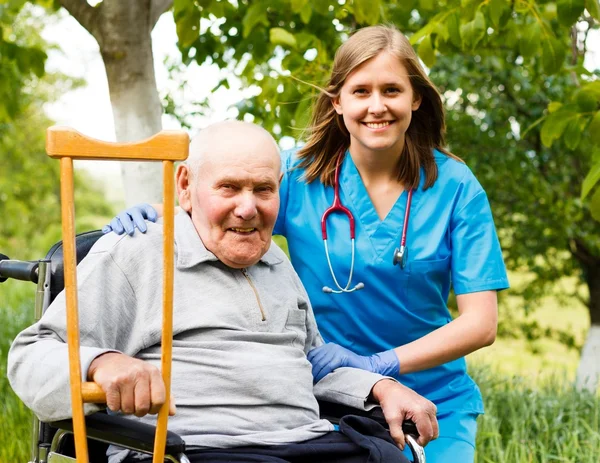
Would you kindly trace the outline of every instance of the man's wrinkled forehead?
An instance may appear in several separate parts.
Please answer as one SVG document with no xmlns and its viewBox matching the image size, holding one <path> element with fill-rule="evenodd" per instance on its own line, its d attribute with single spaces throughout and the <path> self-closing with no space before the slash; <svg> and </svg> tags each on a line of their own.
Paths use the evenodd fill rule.
<svg viewBox="0 0 600 463">
<path fill-rule="evenodd" d="M 238 162 L 245 159 L 252 160 L 259 158 L 268 161 L 272 161 L 278 176 L 280 169 L 280 161 L 279 150 L 275 141 L 267 131 L 256 125 L 239 121 L 227 121 L 209 126 L 193 138 L 190 147 L 190 154 L 187 162 L 194 174 L 199 171 L 204 163 L 209 162 L 218 165 L 223 166 L 230 162 Z"/>
</svg>

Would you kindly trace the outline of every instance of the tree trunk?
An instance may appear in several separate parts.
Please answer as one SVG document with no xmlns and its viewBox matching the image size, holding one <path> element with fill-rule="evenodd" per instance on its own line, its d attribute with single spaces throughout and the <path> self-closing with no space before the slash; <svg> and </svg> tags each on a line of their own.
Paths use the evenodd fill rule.
<svg viewBox="0 0 600 463">
<path fill-rule="evenodd" d="M 90 7 L 85 0 L 61 0 L 62 5 L 97 39 L 106 70 L 113 113 L 117 141 L 123 142 L 136 141 L 150 137 L 162 129 L 161 121 L 162 109 L 156 86 L 152 49 L 151 32 L 160 14 L 168 9 L 173 1 L 166 0 L 137 0 L 133 1 L 105 0 L 95 7 Z M 162 202 L 162 164 L 155 162 L 124 162 L 121 167 L 126 202 L 128 206 L 141 202 Z"/>
<path fill-rule="evenodd" d="M 589 290 L 590 298 L 589 305 L 591 325 L 582 351 L 580 362 L 577 372 L 576 384 L 579 389 L 585 389 L 595 394 L 600 381 L 600 259 L 590 258 L 583 266 L 584 270 L 584 274 Z"/>
</svg>

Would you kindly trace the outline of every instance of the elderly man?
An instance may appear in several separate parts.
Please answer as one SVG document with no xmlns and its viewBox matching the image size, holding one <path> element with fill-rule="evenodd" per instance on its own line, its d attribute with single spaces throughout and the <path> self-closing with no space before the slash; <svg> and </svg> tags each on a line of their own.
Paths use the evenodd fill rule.
<svg viewBox="0 0 600 463">
<path fill-rule="evenodd" d="M 170 428 L 184 437 L 193 461 L 315 461 L 315 448 L 329 455 L 318 460 L 344 462 L 405 460 L 396 446 L 379 438 L 381 457 L 376 458 L 320 417 L 315 396 L 361 408 L 381 403 L 393 437 L 402 446 L 401 420 L 408 415 L 417 422 L 423 444 L 438 433 L 434 405 L 397 382 L 372 373 L 351 368 L 339 368 L 314 385 L 306 352 L 322 343 L 307 295 L 285 254 L 270 240 L 279 205 L 280 160 L 273 137 L 256 125 L 229 121 L 208 128 L 192 141 L 189 160 L 177 169 L 177 186 L 180 205 L 186 213 L 177 214 L 175 228 L 176 260 L 174 299 L 173 394 L 177 409 L 172 404 Z M 110 234 L 101 238 L 78 267 L 82 370 L 106 392 L 108 408 L 150 421 L 166 397 L 158 366 L 160 362 L 161 274 L 162 225 L 149 223 L 149 232 L 132 237 Z M 9 352 L 9 378 L 16 393 L 44 421 L 69 417 L 69 404 L 65 318 L 65 299 L 61 292 L 40 321 L 19 334 Z M 141 461 L 127 450 L 111 448 L 109 462 Z"/>
</svg>

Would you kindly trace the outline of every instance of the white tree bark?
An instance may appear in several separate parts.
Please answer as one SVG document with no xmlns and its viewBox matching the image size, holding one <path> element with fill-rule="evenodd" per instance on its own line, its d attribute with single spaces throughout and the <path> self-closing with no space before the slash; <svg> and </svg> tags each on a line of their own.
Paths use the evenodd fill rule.
<svg viewBox="0 0 600 463">
<path fill-rule="evenodd" d="M 596 393 L 600 379 L 600 325 L 591 325 L 582 352 L 577 374 L 576 384 L 578 389 L 585 390 Z"/>
<path fill-rule="evenodd" d="M 151 32 L 160 15 L 171 7 L 173 0 L 137 0 L 133 1 L 105 0 L 95 7 L 91 7 L 85 0 L 60 0 L 63 6 L 98 42 L 107 74 L 117 141 L 124 142 L 137 141 L 150 137 L 162 129 L 161 121 L 162 109 L 156 85 L 152 52 Z M 128 206 L 141 202 L 162 202 L 162 163 L 138 163 L 128 162 L 122 164 L 122 178 L 124 183 L 125 201 Z"/>
</svg>

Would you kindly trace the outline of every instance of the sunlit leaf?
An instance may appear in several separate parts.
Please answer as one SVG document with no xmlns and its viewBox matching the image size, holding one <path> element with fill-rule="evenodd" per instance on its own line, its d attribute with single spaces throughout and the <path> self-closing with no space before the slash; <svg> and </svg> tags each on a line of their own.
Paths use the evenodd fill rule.
<svg viewBox="0 0 600 463">
<path fill-rule="evenodd" d="M 242 21 L 243 29 L 243 37 L 247 38 L 257 24 L 262 24 L 268 27 L 269 23 L 267 17 L 267 10 L 262 2 L 258 3 L 254 3 L 247 11 Z"/>
<path fill-rule="evenodd" d="M 570 121 L 578 116 L 577 112 L 567 109 L 563 109 L 548 115 L 542 126 L 541 137 L 542 142 L 546 147 L 550 147 L 553 143 L 553 142 L 561 137 L 567 126 Z"/>
<path fill-rule="evenodd" d="M 435 56 L 435 52 L 432 46 L 431 36 L 427 36 L 419 43 L 418 50 L 419 57 L 421 58 L 426 66 L 430 68 L 435 64 L 436 57 Z"/>
<path fill-rule="evenodd" d="M 582 185 L 581 199 L 583 200 L 589 194 L 592 189 L 600 180 L 600 162 L 592 167 L 590 171 L 587 175 Z"/>
<path fill-rule="evenodd" d="M 290 48 L 296 48 L 297 43 L 295 38 L 293 34 L 282 28 L 271 28 L 269 32 L 270 42 L 275 45 L 281 45 Z"/>
<path fill-rule="evenodd" d="M 593 195 L 590 202 L 590 211 L 592 216 L 595 220 L 600 222 L 600 189 L 597 189 L 595 193 Z"/>
<path fill-rule="evenodd" d="M 585 8 L 596 21 L 600 22 L 600 0 L 585 0 Z"/>
<path fill-rule="evenodd" d="M 557 0 L 557 13 L 558 19 L 561 24 L 565 26 L 570 26 L 576 22 L 578 18 L 582 15 L 585 7 L 585 0 Z"/>
<path fill-rule="evenodd" d="M 474 19 L 471 21 L 461 25 L 460 32 L 463 44 L 466 48 L 474 49 L 483 38 L 485 34 L 486 28 L 485 18 L 482 12 L 478 11 L 475 15 Z"/>
<path fill-rule="evenodd" d="M 553 74 L 557 72 L 563 66 L 566 55 L 566 48 L 557 38 L 550 36 L 542 40 L 542 65 L 546 73 Z"/>
</svg>

